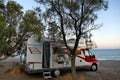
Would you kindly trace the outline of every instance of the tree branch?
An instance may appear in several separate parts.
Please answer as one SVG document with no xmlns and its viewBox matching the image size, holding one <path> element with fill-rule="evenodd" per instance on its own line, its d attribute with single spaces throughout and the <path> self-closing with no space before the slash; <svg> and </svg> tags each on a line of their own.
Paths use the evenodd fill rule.
<svg viewBox="0 0 120 80">
<path fill-rule="evenodd" d="M 67 41 L 66 41 L 66 35 L 65 36 L 64 27 L 63 27 L 64 26 L 64 20 L 63 20 L 62 12 L 60 11 L 60 8 L 61 6 L 57 3 L 54 4 L 54 2 L 51 2 L 56 12 L 59 16 L 60 17 L 60 27 L 61 27 L 61 31 L 63 35 L 63 40 L 64 40 L 65 46 L 70 50 L 70 47 L 67 45 Z M 59 8 L 56 7 L 55 5 L 58 5 L 59 6 Z M 59 9 L 59 10 L 58 10 Z"/>
<path fill-rule="evenodd" d="M 84 13 L 83 14 L 84 10 L 84 1 L 80 4 L 82 5 L 81 8 L 81 16 L 80 23 L 78 27 L 79 30 L 79 34 L 77 35 L 74 47 L 74 52 L 75 52 L 77 47 L 78 47 L 79 40 L 82 34 L 81 28 L 83 21 L 84 15 L 83 17 Z M 75 55 L 74 53 L 73 55 Z"/>
</svg>

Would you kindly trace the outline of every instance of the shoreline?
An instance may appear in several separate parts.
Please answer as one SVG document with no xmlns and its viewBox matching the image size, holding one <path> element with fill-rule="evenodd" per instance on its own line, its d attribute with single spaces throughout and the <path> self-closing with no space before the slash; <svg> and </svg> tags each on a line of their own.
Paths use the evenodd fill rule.
<svg viewBox="0 0 120 80">
<path fill-rule="evenodd" d="M 99 62 L 106 61 L 116 61 L 120 62 L 120 60 L 114 60 L 102 59 L 98 59 Z"/>
</svg>

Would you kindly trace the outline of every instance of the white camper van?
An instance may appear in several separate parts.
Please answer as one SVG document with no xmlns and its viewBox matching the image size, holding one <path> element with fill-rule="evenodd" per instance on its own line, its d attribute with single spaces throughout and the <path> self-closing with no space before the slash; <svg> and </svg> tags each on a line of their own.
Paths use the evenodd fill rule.
<svg viewBox="0 0 120 80">
<path fill-rule="evenodd" d="M 51 72 L 55 72 L 53 73 L 57 76 L 59 75 L 61 70 L 68 69 L 70 69 L 71 65 L 71 58 L 70 58 L 68 49 L 65 47 L 59 47 L 58 45 L 58 47 L 53 43 L 55 42 L 48 41 L 46 40 L 42 41 L 38 41 L 37 36 L 30 36 L 32 37 L 28 39 L 26 47 L 26 52 L 24 64 L 24 71 L 28 73 L 34 73 L 43 72 L 44 76 L 46 75 L 50 75 Z M 77 48 L 76 62 L 75 65 L 76 63 L 76 68 L 87 67 L 89 67 L 91 70 L 96 71 L 98 68 L 98 61 L 95 57 L 90 51 L 89 49 L 85 48 Z"/>
</svg>

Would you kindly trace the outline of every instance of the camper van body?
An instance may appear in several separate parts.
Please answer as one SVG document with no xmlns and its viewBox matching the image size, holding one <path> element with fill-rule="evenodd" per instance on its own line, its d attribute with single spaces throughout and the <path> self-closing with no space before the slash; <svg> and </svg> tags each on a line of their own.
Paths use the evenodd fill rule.
<svg viewBox="0 0 120 80">
<path fill-rule="evenodd" d="M 69 69 L 71 69 L 71 58 L 69 54 L 70 54 L 68 49 L 65 47 L 61 47 L 61 51 L 55 51 L 56 49 L 54 45 L 54 42 L 48 41 L 46 40 L 40 41 L 39 42 L 35 36 L 32 36 L 32 37 L 28 39 L 26 47 L 26 53 L 24 63 L 24 71 L 28 73 L 35 73 L 47 71 L 54 71 L 58 70 L 60 71 L 66 69 L 64 70 Z M 93 70 L 97 70 L 98 66 L 98 61 L 95 57 L 95 56 L 91 54 L 90 50 L 87 48 L 77 48 L 77 51 L 75 63 L 77 69 L 83 67 L 88 67 Z"/>
</svg>

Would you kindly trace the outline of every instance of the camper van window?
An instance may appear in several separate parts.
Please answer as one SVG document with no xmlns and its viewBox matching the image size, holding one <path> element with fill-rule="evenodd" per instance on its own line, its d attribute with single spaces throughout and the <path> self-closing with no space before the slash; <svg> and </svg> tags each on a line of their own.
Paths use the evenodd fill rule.
<svg viewBox="0 0 120 80">
<path fill-rule="evenodd" d="M 87 56 L 91 56 L 92 54 L 89 50 L 85 50 L 85 55 Z"/>
<path fill-rule="evenodd" d="M 29 50 L 31 54 L 41 54 L 41 52 L 39 48 L 37 47 L 28 47 Z"/>
<path fill-rule="evenodd" d="M 90 56 L 90 54 L 88 50 L 85 50 L 85 54 L 86 56 Z"/>
<path fill-rule="evenodd" d="M 58 55 L 58 64 L 64 64 L 64 55 L 60 54 L 62 55 Z"/>
</svg>

